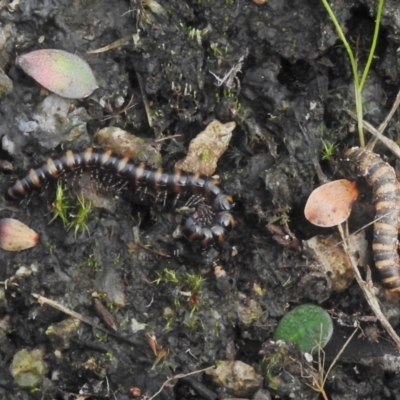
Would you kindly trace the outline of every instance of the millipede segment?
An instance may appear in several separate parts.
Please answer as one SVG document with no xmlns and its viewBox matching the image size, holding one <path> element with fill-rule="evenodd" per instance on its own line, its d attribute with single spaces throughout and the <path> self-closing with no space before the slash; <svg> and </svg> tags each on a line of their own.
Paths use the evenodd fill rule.
<svg viewBox="0 0 400 400">
<path fill-rule="evenodd" d="M 172 194 L 189 197 L 194 196 L 199 199 L 191 210 L 184 214 L 181 224 L 181 231 L 189 240 L 200 241 L 204 246 L 213 242 L 221 242 L 235 223 L 234 219 L 231 213 L 232 205 L 232 198 L 224 194 L 212 178 L 198 174 L 194 174 L 179 170 L 169 173 L 165 172 L 160 168 L 152 168 L 144 164 L 136 164 L 127 158 L 116 155 L 109 151 L 102 151 L 87 147 L 83 152 L 67 151 L 58 158 L 48 160 L 40 167 L 36 169 L 31 169 L 25 177 L 17 181 L 8 190 L 5 195 L 7 200 L 18 200 L 22 199 L 34 191 L 38 190 L 48 182 L 57 180 L 64 175 L 77 170 L 92 170 L 106 172 L 127 183 L 133 190 L 150 189 L 157 193 Z"/>
<path fill-rule="evenodd" d="M 396 293 L 400 294 L 400 267 L 398 251 L 398 225 L 400 213 L 400 205 L 399 186 L 394 169 L 387 163 L 382 160 L 380 156 L 370 151 L 356 147 L 347 151 L 346 154 L 350 162 L 354 163 L 354 169 L 357 175 L 364 178 L 368 184 L 372 187 L 375 212 L 374 235 L 372 247 L 374 256 L 375 265 L 379 272 L 383 285 L 392 293 Z"/>
</svg>

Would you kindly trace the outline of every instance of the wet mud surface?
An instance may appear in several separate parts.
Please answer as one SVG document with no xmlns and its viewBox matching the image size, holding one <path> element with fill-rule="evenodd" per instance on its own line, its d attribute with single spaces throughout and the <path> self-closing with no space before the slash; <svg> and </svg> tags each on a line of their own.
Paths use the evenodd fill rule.
<svg viewBox="0 0 400 400">
<path fill-rule="evenodd" d="M 81 150 L 89 146 L 102 147 L 93 138 L 100 128 L 121 128 L 147 141 L 152 151 L 135 157 L 172 173 L 175 163 L 184 157 L 191 140 L 213 120 L 236 123 L 228 148 L 219 159 L 217 169 L 223 191 L 233 197 L 236 226 L 221 244 L 203 247 L 184 238 L 173 238 L 178 214 L 146 197 L 142 201 L 122 195 L 112 199 L 112 207 L 93 208 L 83 230 L 66 229 L 60 220 L 53 220 L 55 188 L 51 186 L 19 203 L 1 202 L 0 218 L 18 218 L 41 235 L 39 246 L 20 252 L 0 252 L 0 399 L 122 399 L 153 397 L 169 377 L 203 369 L 222 361 L 241 361 L 251 366 L 261 379 L 237 389 L 224 388 L 203 372 L 172 381 L 157 395 L 157 399 L 211 399 L 235 397 L 259 399 L 322 399 L 312 387 L 314 370 L 303 366 L 304 357 L 288 345 L 284 358 L 274 357 L 281 352 L 271 340 L 277 323 L 292 307 L 307 303 L 320 304 L 334 318 L 335 332 L 326 349 L 325 370 L 336 356 L 359 321 L 361 328 L 328 376 L 324 387 L 329 399 L 397 399 L 400 395 L 398 352 L 372 314 L 356 283 L 337 293 L 332 277 L 321 269 L 310 251 L 304 251 L 303 242 L 318 234 L 334 234 L 334 229 L 315 228 L 303 216 L 304 205 L 311 191 L 320 184 L 317 175 L 321 170 L 330 179 L 343 178 L 339 161 L 344 149 L 358 144 L 354 121 L 345 110 L 354 110 L 354 94 L 349 60 L 320 1 L 271 0 L 260 6 L 249 0 L 150 1 L 19 1 L 0 1 L 1 56 L 0 65 L 14 86 L 0 97 L 1 160 L 10 162 L 14 169 L 4 168 L 0 175 L 1 194 L 31 168 L 37 168 L 49 157 L 57 157 L 66 149 Z M 15 56 L 41 48 L 57 48 L 77 54 L 89 63 L 100 87 L 90 97 L 79 101 L 65 100 L 47 92 L 15 65 Z M 397 1 L 386 1 L 376 55 L 364 92 L 365 120 L 378 127 L 391 108 L 399 86 L 398 52 L 400 37 Z M 330 2 L 362 66 L 366 61 L 373 31 L 375 2 L 337 0 Z M 38 389 L 18 387 L 9 369 L 16 352 L 38 350 L 40 362 L 47 363 Z M 398 303 L 387 300 L 381 290 L 380 300 L 395 329 L 399 329 Z M 53 307 L 40 304 L 32 294 L 41 295 L 87 318 L 82 322 Z M 373 220 L 373 209 L 366 206 L 349 219 L 353 230 Z M 384 135 L 398 141 L 398 115 L 393 117 Z M 331 159 L 323 160 L 323 142 L 336 146 Z M 95 54 L 86 53 L 123 39 L 117 47 Z M 390 156 L 385 149 L 378 145 L 374 151 Z M 367 188 L 363 199 L 371 198 Z"/>
</svg>

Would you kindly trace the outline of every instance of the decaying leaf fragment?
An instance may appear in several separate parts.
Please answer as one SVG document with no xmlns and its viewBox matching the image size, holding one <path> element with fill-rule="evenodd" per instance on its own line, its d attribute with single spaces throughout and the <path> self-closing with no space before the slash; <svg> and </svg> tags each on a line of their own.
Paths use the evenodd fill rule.
<svg viewBox="0 0 400 400">
<path fill-rule="evenodd" d="M 141 138 L 131 134 L 128 132 L 117 127 L 106 127 L 96 132 L 95 137 L 96 141 L 104 148 L 111 150 L 115 153 L 128 158 L 133 158 L 137 162 L 143 162 L 153 167 L 161 167 L 162 159 L 160 152 L 154 147 L 154 142 L 147 139 Z"/>
<path fill-rule="evenodd" d="M 0 220 L 0 248 L 9 251 L 18 251 L 27 249 L 33 247 L 37 245 L 39 240 L 39 234 L 33 230 L 23 223 L 15 219 L 11 218 L 4 218 Z"/>
<path fill-rule="evenodd" d="M 236 122 L 231 122 L 223 124 L 217 120 L 213 120 L 206 128 L 206 129 L 196 136 L 190 143 L 188 153 L 185 159 L 178 161 L 175 165 L 176 168 L 195 173 L 199 173 L 210 176 L 215 172 L 219 158 L 226 150 L 232 136 L 232 132 L 236 126 Z"/>
<path fill-rule="evenodd" d="M 337 234 L 328 236 L 316 236 L 308 240 L 303 242 L 304 249 L 312 249 L 314 252 L 314 258 L 320 270 L 331 276 L 332 286 L 335 291 L 344 291 L 350 284 L 354 277 L 353 269 L 348 257 L 341 244 L 341 239 Z M 353 252 L 349 255 L 353 258 L 356 265 L 362 266 L 366 265 L 367 252 L 368 244 L 365 238 L 365 232 L 361 231 L 356 234 L 350 235 L 349 240 L 349 247 Z"/>
</svg>

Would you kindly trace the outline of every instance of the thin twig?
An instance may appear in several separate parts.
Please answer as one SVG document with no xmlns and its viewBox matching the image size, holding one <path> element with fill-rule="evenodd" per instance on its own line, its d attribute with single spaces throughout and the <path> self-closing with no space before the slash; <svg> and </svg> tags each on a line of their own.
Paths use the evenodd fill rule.
<svg viewBox="0 0 400 400">
<path fill-rule="evenodd" d="M 66 314 L 75 318 L 100 330 L 108 333 L 108 330 L 96 324 L 88 318 L 70 309 L 55 301 L 42 296 L 38 294 L 32 293 L 32 295 L 41 305 L 46 304 Z"/>
<path fill-rule="evenodd" d="M 383 135 L 375 128 L 372 125 L 365 121 L 363 121 L 363 127 L 367 130 L 383 143 L 396 157 L 400 159 L 400 149 L 398 145 L 392 140 L 388 138 Z M 347 113 L 353 118 L 356 119 L 356 115 L 352 112 L 348 110 L 347 109 Z"/>
<path fill-rule="evenodd" d="M 380 125 L 378 129 L 374 128 L 372 125 L 365 121 L 363 121 L 363 127 L 373 135 L 376 137 L 374 141 L 368 143 L 367 148 L 372 150 L 377 139 L 378 139 L 400 160 L 400 149 L 396 142 L 384 136 L 383 133 L 394 114 L 398 108 L 400 104 L 400 91 L 399 91 L 394 102 L 392 107 L 385 119 Z M 357 120 L 357 115 L 349 110 L 345 110 L 353 119 Z"/>
<path fill-rule="evenodd" d="M 90 319 L 72 310 L 53 300 L 47 298 L 38 294 L 32 293 L 32 295 L 41 305 L 45 304 L 50 306 L 87 324 L 90 325 L 96 329 L 116 338 L 124 341 L 132 345 L 136 346 L 137 344 L 128 338 L 121 335 L 115 332 L 113 332 L 95 323 Z"/>
<path fill-rule="evenodd" d="M 339 359 L 343 352 L 346 348 L 356 333 L 359 329 L 359 326 L 357 326 L 353 333 L 350 336 L 342 347 L 338 353 L 335 357 L 327 371 L 323 380 L 322 386 L 324 387 L 329 374 Z"/>
<path fill-rule="evenodd" d="M 189 373 L 185 374 L 178 374 L 169 378 L 163 383 L 161 387 L 153 396 L 149 398 L 149 400 L 153 400 L 156 396 L 160 394 L 167 384 L 171 382 L 172 381 L 176 380 L 189 376 L 203 372 L 215 368 L 215 366 L 211 366 L 200 370 L 193 371 Z"/>
<path fill-rule="evenodd" d="M 120 47 L 124 44 L 132 39 L 135 43 L 134 37 L 135 39 L 135 34 L 130 34 L 126 36 L 115 41 L 110 44 L 100 48 L 92 50 L 87 51 L 86 53 L 89 54 L 97 54 L 101 53 Z"/>
<path fill-rule="evenodd" d="M 346 253 L 353 268 L 354 275 L 363 293 L 366 300 L 374 313 L 383 326 L 395 343 L 398 350 L 400 350 L 400 339 L 399 337 L 382 312 L 379 304 L 378 300 L 372 290 L 370 282 L 363 280 L 357 265 L 354 261 L 350 254 L 350 250 L 347 241 L 347 237 L 344 232 L 342 225 L 338 225 L 338 229 L 343 241 L 343 247 Z"/>
</svg>

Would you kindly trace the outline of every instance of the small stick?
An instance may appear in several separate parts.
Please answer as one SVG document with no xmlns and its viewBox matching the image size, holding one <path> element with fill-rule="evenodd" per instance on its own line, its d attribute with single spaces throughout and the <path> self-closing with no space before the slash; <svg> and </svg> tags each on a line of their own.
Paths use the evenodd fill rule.
<svg viewBox="0 0 400 400">
<path fill-rule="evenodd" d="M 383 132 L 386 128 L 389 122 L 398 108 L 400 104 L 400 90 L 396 97 L 396 99 L 390 111 L 384 121 L 380 125 L 378 129 L 374 128 L 372 125 L 365 121 L 363 121 L 363 127 L 369 132 L 377 138 L 368 143 L 367 147 L 372 151 L 376 141 L 378 139 L 400 160 L 400 150 L 398 145 L 392 140 L 382 135 Z M 353 119 L 357 120 L 357 115 L 349 110 L 345 110 Z"/>
<path fill-rule="evenodd" d="M 189 373 L 185 374 L 178 374 L 169 378 L 163 383 L 161 387 L 153 396 L 149 398 L 149 400 L 153 400 L 156 396 L 160 394 L 167 384 L 171 382 L 172 381 L 176 380 L 189 376 L 203 372 L 215 368 L 215 366 L 211 366 L 200 370 L 193 371 Z"/>
<path fill-rule="evenodd" d="M 351 257 L 349 248 L 347 242 L 347 237 L 344 232 L 342 225 L 338 225 L 338 229 L 343 241 L 343 247 L 346 253 L 353 268 L 354 275 L 360 287 L 363 292 L 364 296 L 372 310 L 376 316 L 395 343 L 398 350 L 400 351 L 400 339 L 399 337 L 382 312 L 377 298 L 375 294 L 373 293 L 372 286 L 370 281 L 364 281 L 361 276 L 359 269 L 354 261 L 353 257 Z"/>
<path fill-rule="evenodd" d="M 90 319 L 64 306 L 57 302 L 42 296 L 38 294 L 32 293 L 32 295 L 41 305 L 46 304 L 50 306 L 87 324 L 111 336 L 115 337 L 128 343 L 135 346 L 137 345 L 137 343 L 115 332 L 110 331 L 107 329 L 95 323 Z"/>
</svg>

